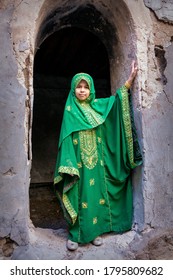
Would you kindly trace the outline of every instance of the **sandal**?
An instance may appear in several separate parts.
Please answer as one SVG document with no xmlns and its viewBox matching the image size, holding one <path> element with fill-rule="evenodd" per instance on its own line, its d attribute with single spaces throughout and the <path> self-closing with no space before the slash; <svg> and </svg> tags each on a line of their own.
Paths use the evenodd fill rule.
<svg viewBox="0 0 173 280">
<path fill-rule="evenodd" d="M 75 250 L 78 248 L 78 243 L 76 242 L 70 241 L 72 240 L 68 240 L 66 244 L 68 250 L 74 251 Z"/>
<path fill-rule="evenodd" d="M 102 245 L 103 243 L 103 241 L 101 237 L 96 237 L 92 242 L 93 245 L 98 246 Z"/>
</svg>

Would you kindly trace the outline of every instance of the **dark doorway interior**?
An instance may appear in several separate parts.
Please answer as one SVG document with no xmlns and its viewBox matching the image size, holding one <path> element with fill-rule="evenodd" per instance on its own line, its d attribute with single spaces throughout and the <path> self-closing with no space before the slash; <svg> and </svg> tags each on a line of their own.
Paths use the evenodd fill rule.
<svg viewBox="0 0 173 280">
<path fill-rule="evenodd" d="M 73 75 L 79 72 L 85 72 L 90 74 L 93 78 L 95 82 L 96 94 L 97 97 L 105 97 L 110 95 L 110 88 L 109 65 L 108 55 L 105 47 L 98 37 L 86 30 L 75 27 L 61 29 L 54 33 L 43 41 L 36 53 L 34 63 L 34 101 L 33 114 L 32 137 L 32 153 L 33 157 L 31 174 L 30 197 L 30 214 L 33 224 L 37 227 L 58 229 L 67 226 L 63 220 L 61 211 L 52 189 L 53 176 L 57 154 L 57 147 L 63 111 L 65 103 L 70 87 L 70 83 Z"/>
</svg>

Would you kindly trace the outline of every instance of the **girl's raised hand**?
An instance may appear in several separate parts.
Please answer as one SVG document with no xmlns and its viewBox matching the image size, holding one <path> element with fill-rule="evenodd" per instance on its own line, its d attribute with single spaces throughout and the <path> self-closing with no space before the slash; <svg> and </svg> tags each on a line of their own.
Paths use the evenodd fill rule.
<svg viewBox="0 0 173 280">
<path fill-rule="evenodd" d="M 131 73 L 129 78 L 134 79 L 136 77 L 138 69 L 137 64 L 135 60 L 133 60 L 131 66 Z"/>
</svg>

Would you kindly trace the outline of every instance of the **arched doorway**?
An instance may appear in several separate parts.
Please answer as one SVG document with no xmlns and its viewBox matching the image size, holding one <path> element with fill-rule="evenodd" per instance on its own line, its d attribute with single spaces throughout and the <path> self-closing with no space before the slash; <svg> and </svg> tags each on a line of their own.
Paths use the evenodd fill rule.
<svg viewBox="0 0 173 280">
<path fill-rule="evenodd" d="M 111 95 L 110 84 L 110 76 L 109 72 L 110 66 L 107 51 L 103 43 L 97 36 L 83 28 L 75 27 L 66 27 L 53 33 L 44 40 L 35 54 L 34 67 L 34 100 L 33 115 L 32 138 L 32 150 L 33 158 L 31 174 L 30 197 L 30 215 L 34 225 L 40 227 L 44 227 L 57 228 L 65 226 L 59 206 L 56 198 L 51 190 L 57 153 L 57 146 L 64 106 L 70 87 L 71 77 L 78 72 L 87 72 L 94 78 L 97 97 L 105 97 Z"/>
<path fill-rule="evenodd" d="M 94 77 L 98 97 L 100 93 L 99 85 L 106 95 L 115 94 L 115 89 L 119 87 L 123 84 L 129 73 L 131 60 L 136 57 L 136 36 L 134 28 L 134 24 L 129 10 L 124 1 L 120 3 L 112 2 L 110 6 L 107 0 L 100 6 L 97 1 L 88 2 L 81 4 L 77 1 L 72 2 L 68 1 L 60 3 L 62 1 L 56 2 L 46 0 L 40 11 L 35 40 L 34 81 L 34 99 L 32 135 L 32 165 L 30 191 L 30 208 L 31 218 L 35 226 L 57 228 L 61 227 L 57 206 L 57 200 L 53 196 L 55 208 L 49 199 L 47 207 L 42 197 L 40 197 L 41 190 L 45 190 L 42 185 L 51 183 L 48 187 L 49 193 L 52 182 L 54 167 L 57 151 L 58 137 L 64 104 L 70 87 L 70 82 L 73 75 L 77 72 L 88 72 Z M 134 181 L 134 223 L 137 228 L 143 228 L 144 220 L 143 198 L 142 191 L 142 178 L 138 171 L 133 177 Z M 41 186 L 38 192 L 38 198 L 33 208 L 32 203 L 36 197 L 32 191 L 32 185 Z M 141 119 L 138 111 L 135 111 L 139 129 L 141 132 Z M 40 216 L 41 210 L 40 203 L 43 203 L 43 209 L 47 208 L 44 213 Z M 42 109 L 43 120 L 38 113 Z M 35 174 L 40 180 L 34 181 Z M 85 50 L 81 60 L 81 50 Z M 45 99 L 48 103 L 41 104 Z M 47 220 L 44 226 L 41 221 L 46 221 Z M 34 119 L 39 119 L 38 124 Z M 140 216 L 138 209 L 140 204 Z M 82 59 L 86 57 L 85 63 Z M 47 211 L 50 205 L 50 212 Z M 57 101 L 57 96 L 61 102 Z M 48 214 L 53 210 L 53 214 Z M 52 222 L 49 217 L 53 217 Z M 43 180 L 42 174 L 46 179 Z M 50 154 L 54 156 L 51 159 Z M 50 115 L 49 119 L 46 114 Z M 92 59 L 89 58 L 91 54 Z M 37 118 L 35 117 L 38 112 Z"/>
</svg>

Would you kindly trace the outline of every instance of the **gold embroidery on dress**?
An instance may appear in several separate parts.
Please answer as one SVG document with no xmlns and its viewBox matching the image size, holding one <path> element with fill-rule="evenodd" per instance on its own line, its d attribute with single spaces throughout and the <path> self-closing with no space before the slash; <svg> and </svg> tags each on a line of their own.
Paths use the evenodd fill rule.
<svg viewBox="0 0 173 280">
<path fill-rule="evenodd" d="M 64 205 L 68 212 L 72 220 L 73 224 L 75 223 L 77 216 L 77 214 L 72 205 L 67 195 L 65 194 L 63 194 L 63 198 L 62 198 Z"/>
<path fill-rule="evenodd" d="M 67 106 L 66 109 L 67 111 L 71 111 L 71 106 Z"/>
<path fill-rule="evenodd" d="M 80 141 L 81 157 L 83 164 L 89 169 L 93 169 L 96 165 L 98 161 L 98 156 L 96 138 L 96 133 L 94 129 L 90 130 L 88 130 L 80 131 L 79 134 Z"/>
<path fill-rule="evenodd" d="M 73 139 L 74 146 L 75 145 L 79 144 L 78 143 L 78 139 Z"/>
<path fill-rule="evenodd" d="M 91 179 L 90 180 L 90 186 L 93 186 L 95 183 L 95 179 L 93 178 Z"/>
<path fill-rule="evenodd" d="M 64 173 L 78 175 L 79 177 L 79 172 L 76 168 L 67 166 L 61 166 L 58 168 L 58 172 L 60 173 Z"/>
<path fill-rule="evenodd" d="M 62 180 L 62 176 L 59 175 L 55 177 L 54 180 L 54 184 L 56 184 L 60 182 Z"/>
<path fill-rule="evenodd" d="M 82 163 L 80 161 L 78 164 L 77 162 L 78 168 L 82 168 Z"/>
<path fill-rule="evenodd" d="M 103 205 L 104 203 L 105 205 L 105 199 L 100 199 L 99 202 L 99 204 Z"/>
<path fill-rule="evenodd" d="M 127 89 L 124 85 L 121 89 L 122 99 L 122 104 L 123 120 L 125 128 L 125 132 L 127 143 L 127 145 L 129 153 L 130 163 L 132 167 L 136 167 L 136 164 L 134 162 L 134 158 L 133 143 L 132 128 L 131 126 L 130 111 L 128 96 Z"/>
<path fill-rule="evenodd" d="M 82 208 L 85 208 L 83 209 L 88 208 L 88 203 L 86 202 L 82 202 Z"/>
<path fill-rule="evenodd" d="M 93 220 L 93 224 L 97 224 L 97 217 L 94 217 Z"/>
<path fill-rule="evenodd" d="M 81 103 L 78 99 L 77 101 L 82 110 L 85 115 L 85 116 L 89 123 L 93 126 L 98 126 L 98 125 L 103 123 L 104 120 L 102 116 L 94 110 L 91 107 L 89 103 L 83 102 Z"/>
<path fill-rule="evenodd" d="M 101 137 L 98 137 L 98 143 L 101 143 L 102 140 Z"/>
</svg>

